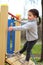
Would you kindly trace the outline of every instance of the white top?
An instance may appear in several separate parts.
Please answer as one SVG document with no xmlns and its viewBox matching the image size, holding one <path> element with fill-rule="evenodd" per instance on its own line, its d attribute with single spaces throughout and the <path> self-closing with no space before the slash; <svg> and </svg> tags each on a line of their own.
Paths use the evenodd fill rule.
<svg viewBox="0 0 43 65">
<path fill-rule="evenodd" d="M 28 41 L 32 41 L 38 39 L 38 34 L 37 25 L 37 21 L 35 20 L 30 21 L 28 22 L 29 21 L 25 22 L 21 22 L 24 23 L 26 23 L 20 26 L 17 26 L 13 27 L 14 31 L 19 31 L 26 30 L 26 40 Z"/>
</svg>

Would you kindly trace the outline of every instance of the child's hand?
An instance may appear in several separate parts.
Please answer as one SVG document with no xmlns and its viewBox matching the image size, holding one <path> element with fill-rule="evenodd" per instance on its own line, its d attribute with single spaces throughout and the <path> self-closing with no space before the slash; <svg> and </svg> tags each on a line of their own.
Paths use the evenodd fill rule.
<svg viewBox="0 0 43 65">
<path fill-rule="evenodd" d="M 12 31 L 13 29 L 13 27 L 11 25 L 8 29 L 8 31 Z"/>
</svg>

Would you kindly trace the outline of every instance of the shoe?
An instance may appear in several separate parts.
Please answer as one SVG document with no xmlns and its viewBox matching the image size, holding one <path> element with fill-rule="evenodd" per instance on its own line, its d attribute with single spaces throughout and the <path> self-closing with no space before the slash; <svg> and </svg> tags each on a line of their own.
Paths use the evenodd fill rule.
<svg viewBox="0 0 43 65">
<path fill-rule="evenodd" d="M 30 63 L 27 61 L 23 61 L 25 62 L 20 65 L 28 65 Z"/>
<path fill-rule="evenodd" d="M 21 54 L 18 52 L 16 52 L 15 55 L 19 58 L 21 58 Z"/>
</svg>

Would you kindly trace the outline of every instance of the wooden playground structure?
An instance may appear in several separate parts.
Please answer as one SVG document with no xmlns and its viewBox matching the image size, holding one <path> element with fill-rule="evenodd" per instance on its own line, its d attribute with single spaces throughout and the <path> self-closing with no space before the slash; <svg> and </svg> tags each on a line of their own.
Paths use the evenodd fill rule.
<svg viewBox="0 0 43 65">
<path fill-rule="evenodd" d="M 0 65 L 5 65 L 5 60 L 9 65 L 21 65 L 21 63 L 20 60 L 17 58 L 17 56 L 11 57 L 10 58 L 6 58 L 6 48 L 7 48 L 7 29 L 8 29 L 8 5 L 5 4 L 5 5 L 0 5 Z M 20 43 L 21 43 L 21 39 L 20 39 L 21 34 L 20 31 L 16 31 L 16 33 L 15 33 L 15 52 L 20 50 Z M 31 60 L 29 62 L 31 65 L 35 65 L 35 63 L 32 61 Z M 25 58 L 25 55 L 21 55 L 21 59 L 24 59 Z M 15 23 L 17 26 L 21 24 L 17 22 Z M 17 60 L 18 59 L 18 60 Z"/>
</svg>

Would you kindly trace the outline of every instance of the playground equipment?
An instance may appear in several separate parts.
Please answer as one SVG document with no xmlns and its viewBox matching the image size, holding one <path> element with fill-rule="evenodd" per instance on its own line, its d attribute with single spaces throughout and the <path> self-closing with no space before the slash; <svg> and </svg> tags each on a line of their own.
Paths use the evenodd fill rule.
<svg viewBox="0 0 43 65">
<path fill-rule="evenodd" d="M 8 19 L 8 6 L 7 5 L 3 5 L 1 6 L 0 7 L 0 65 L 4 65 L 5 61 L 6 48 L 7 38 L 7 29 L 8 21 L 7 23 Z"/>
<path fill-rule="evenodd" d="M 21 62 L 20 59 L 19 60 L 17 56 L 11 57 L 10 58 L 6 58 L 5 54 L 6 54 L 6 49 L 7 49 L 7 47 L 10 48 L 7 46 L 7 33 L 8 31 L 7 30 L 8 29 L 8 6 L 7 5 L 2 5 L 0 6 L 0 65 L 5 65 L 5 61 L 11 65 L 21 65 Z M 15 32 L 15 48 L 13 47 L 13 51 L 15 51 L 15 52 L 17 51 L 20 50 L 20 42 L 21 40 L 20 40 L 20 35 L 21 35 L 20 31 L 17 31 Z M 35 63 L 30 60 L 30 62 L 32 65 L 35 65 Z M 24 59 L 26 57 L 23 55 L 21 56 L 21 59 Z M 17 26 L 21 24 L 17 22 L 14 24 L 17 25 Z M 11 14 L 10 14 L 11 15 Z M 17 16 L 18 17 L 18 16 Z M 18 18 L 17 18 L 18 19 Z M 14 20 L 13 21 L 14 21 Z M 11 23 L 12 23 L 12 22 Z M 13 33 L 14 33 L 14 32 Z M 14 39 L 14 38 L 13 38 Z M 9 51 L 8 51 L 9 52 Z M 13 53 L 13 52 L 12 52 Z"/>
<path fill-rule="evenodd" d="M 17 40 L 18 41 L 18 44 L 16 46 L 18 45 L 20 47 L 20 45 L 18 45 L 19 44 L 21 43 L 19 41 L 20 41 L 20 34 L 19 31 L 16 34 L 15 31 L 10 32 L 8 31 L 8 37 L 7 37 L 7 52 L 8 54 L 13 54 L 15 50 L 14 49 L 15 49 L 15 44 L 16 44 L 15 40 Z M 8 12 L 8 13 L 11 16 L 11 19 L 8 19 L 8 27 L 12 25 L 12 26 L 15 26 L 15 25 L 20 25 L 20 23 L 16 23 L 16 21 L 18 19 L 20 18 L 20 15 L 17 15 L 15 16 L 12 14 Z M 10 48 L 11 45 L 10 45 L 10 39 L 11 37 L 13 38 L 11 39 L 12 41 L 11 40 L 12 48 Z M 18 36 L 19 33 L 19 36 L 18 39 L 15 39 L 16 35 Z M 17 47 L 18 49 L 17 50 L 20 48 Z M 16 18 L 16 20 L 14 18 Z M 10 36 L 12 36 L 10 37 Z M 19 39 L 19 41 L 18 40 Z"/>
<path fill-rule="evenodd" d="M 7 53 L 9 54 L 13 54 L 14 52 L 14 50 L 15 46 L 14 48 L 15 44 L 15 31 L 10 31 L 12 32 L 8 31 L 7 40 Z M 12 25 L 13 26 L 15 26 L 15 22 L 14 24 L 15 20 L 13 19 L 8 19 L 8 27 Z M 11 43 L 11 44 L 10 45 L 10 43 Z"/>
<path fill-rule="evenodd" d="M 8 31 L 7 44 L 7 53 L 9 54 L 13 54 L 15 52 L 13 51 L 18 51 L 20 48 L 20 34 L 21 35 L 20 31 L 15 32 L 15 31 L 10 32 Z M 13 26 L 17 25 L 16 26 L 20 25 L 20 23 L 14 21 L 17 21 L 17 19 L 21 18 L 19 17 L 21 16 L 17 14 L 16 16 L 12 14 L 9 12 L 7 13 L 13 18 L 9 19 L 8 20 L 8 28 L 11 24 Z M 10 46 L 10 37 L 11 39 L 10 35 L 12 32 L 12 48 L 10 48 L 11 44 Z M 16 19 L 16 20 L 14 19 L 15 17 Z M 19 34 L 19 37 L 16 36 L 18 36 Z M 16 48 L 16 46 L 17 46 L 17 47 Z"/>
</svg>

